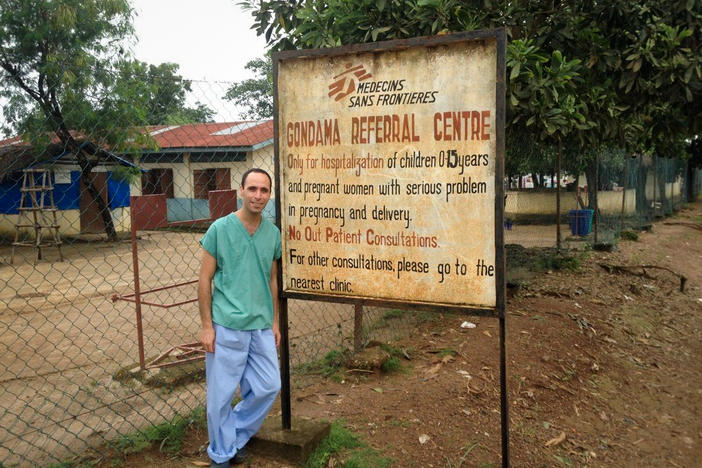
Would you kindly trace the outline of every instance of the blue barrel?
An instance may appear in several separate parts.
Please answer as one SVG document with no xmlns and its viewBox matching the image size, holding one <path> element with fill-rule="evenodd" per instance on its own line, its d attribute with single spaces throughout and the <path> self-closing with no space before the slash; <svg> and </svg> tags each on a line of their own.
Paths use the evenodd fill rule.
<svg viewBox="0 0 702 468">
<path fill-rule="evenodd" d="M 591 232 L 592 221 L 594 210 L 590 209 L 585 209 L 581 210 L 571 210 L 568 212 L 570 229 L 573 235 L 586 236 Z"/>
</svg>

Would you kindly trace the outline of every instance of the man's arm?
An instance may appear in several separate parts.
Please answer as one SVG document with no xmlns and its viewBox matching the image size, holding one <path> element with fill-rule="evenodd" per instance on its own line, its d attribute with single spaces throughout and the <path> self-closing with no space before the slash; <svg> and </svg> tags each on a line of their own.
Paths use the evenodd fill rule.
<svg viewBox="0 0 702 468">
<path fill-rule="evenodd" d="M 208 251 L 203 249 L 203 255 L 198 284 L 198 300 L 200 316 L 202 325 L 201 338 L 201 342 L 205 351 L 214 353 L 215 332 L 212 320 L 212 282 L 217 265 L 216 260 Z"/>
<path fill-rule="evenodd" d="M 278 277 L 277 272 L 278 268 L 277 264 L 279 263 L 275 259 L 272 264 L 270 282 L 270 287 L 273 303 L 273 324 L 272 329 L 275 337 L 276 347 L 279 346 L 281 337 L 279 326 L 279 310 L 278 285 Z"/>
</svg>

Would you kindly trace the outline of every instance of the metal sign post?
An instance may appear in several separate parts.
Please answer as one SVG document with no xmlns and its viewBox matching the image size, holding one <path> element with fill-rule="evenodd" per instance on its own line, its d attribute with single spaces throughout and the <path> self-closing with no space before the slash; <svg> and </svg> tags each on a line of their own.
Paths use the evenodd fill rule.
<svg viewBox="0 0 702 468">
<path fill-rule="evenodd" d="M 500 353 L 503 465 L 509 465 L 506 392 L 504 212 L 505 30 L 499 29 L 314 50 L 287 51 L 274 54 L 275 151 L 277 220 L 283 236 L 283 254 L 279 271 L 279 286 L 283 299 L 304 299 L 398 308 L 456 312 L 497 317 L 500 322 Z M 287 310 L 282 302 L 281 329 L 287 328 Z M 289 401 L 284 404 L 283 421 L 289 421 Z M 283 398 L 289 398 L 289 382 L 284 382 Z M 287 342 L 284 338 L 282 352 L 287 360 Z"/>
</svg>

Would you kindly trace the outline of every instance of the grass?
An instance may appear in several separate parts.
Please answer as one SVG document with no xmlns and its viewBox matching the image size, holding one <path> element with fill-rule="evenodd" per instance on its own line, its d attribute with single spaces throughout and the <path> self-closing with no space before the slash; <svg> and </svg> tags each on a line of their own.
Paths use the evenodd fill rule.
<svg viewBox="0 0 702 468">
<path fill-rule="evenodd" d="M 380 346 L 389 356 L 381 365 L 381 371 L 386 373 L 390 373 L 399 372 L 405 370 L 405 368 L 402 364 L 400 359 L 404 357 L 407 352 L 395 347 L 385 343 Z"/>
<path fill-rule="evenodd" d="M 312 374 L 321 375 L 334 381 L 341 381 L 342 377 L 339 375 L 339 371 L 346 366 L 350 358 L 350 352 L 344 348 L 340 350 L 333 350 L 327 353 L 322 359 L 303 364 L 297 367 L 295 370 L 302 374 Z"/>
<path fill-rule="evenodd" d="M 458 461 L 457 465 L 455 465 L 456 468 L 458 468 L 462 467 L 465 462 L 467 457 L 473 449 L 479 446 L 480 445 L 478 442 L 474 442 L 476 443 L 471 444 L 465 451 L 462 456 Z M 447 465 L 446 463 L 447 468 L 453 468 L 454 466 L 451 462 L 446 456 Z"/>
<path fill-rule="evenodd" d="M 403 318 L 406 312 L 402 310 L 398 309 L 391 309 L 383 312 L 382 315 L 370 324 L 369 329 L 370 330 L 387 327 L 389 325 L 389 321 Z"/>
<path fill-rule="evenodd" d="M 519 433 L 525 438 L 532 438 L 536 435 L 537 429 L 534 425 L 529 425 L 524 423 L 520 423 L 515 429 L 515 432 Z"/>
<path fill-rule="evenodd" d="M 385 312 L 382 317 L 387 320 L 388 319 L 402 318 L 405 313 L 403 310 L 396 309 L 392 309 Z"/>
<path fill-rule="evenodd" d="M 187 416 L 176 415 L 172 420 L 137 431 L 120 437 L 106 444 L 112 458 L 110 462 L 112 466 L 121 466 L 128 455 L 138 453 L 157 445 L 160 451 L 169 455 L 177 455 L 182 449 L 184 441 L 191 429 L 206 430 L 206 413 L 204 407 L 199 407 Z M 103 459 L 92 457 L 82 457 L 51 464 L 48 468 L 88 468 L 94 466 Z"/>
<path fill-rule="evenodd" d="M 629 230 L 624 230 L 626 231 L 621 231 L 620 236 L 622 240 L 634 241 L 638 241 L 639 240 L 639 236 L 638 232 Z"/>
<path fill-rule="evenodd" d="M 437 320 L 437 313 L 433 313 L 422 311 L 414 311 L 413 315 L 420 325 L 421 324 L 427 323 L 429 322 L 433 322 Z"/>
<path fill-rule="evenodd" d="M 108 462 L 113 466 L 122 466 L 127 456 L 141 452 L 157 445 L 160 451 L 169 455 L 177 456 L 182 449 L 184 440 L 193 428 L 206 430 L 206 416 L 204 407 L 199 407 L 187 417 L 177 415 L 170 421 L 147 428 L 121 437 L 107 444 L 112 457 Z M 343 419 L 332 423 L 330 433 L 310 456 L 305 464 L 305 468 L 319 468 L 333 466 L 348 468 L 387 468 L 392 460 L 383 456 L 375 450 L 369 447 L 356 435 L 346 428 Z M 91 467 L 105 460 L 88 457 L 83 457 L 52 464 L 48 468 L 86 468 Z M 0 468 L 4 468 L 4 464 L 0 463 Z"/>
<path fill-rule="evenodd" d="M 403 356 L 402 350 L 391 345 L 386 343 L 383 343 L 379 346 L 387 353 L 392 357 L 394 357 L 398 358 Z"/>
<path fill-rule="evenodd" d="M 570 380 L 577 375 L 577 371 L 571 368 L 566 368 L 568 369 L 563 369 L 563 374 L 560 378 L 561 381 L 568 381 Z"/>
<path fill-rule="evenodd" d="M 394 320 L 409 319 L 413 320 L 420 324 L 431 322 L 436 320 L 436 314 L 423 311 L 419 311 L 394 309 L 386 310 L 386 311 L 366 328 L 369 330 L 388 327 L 390 321 Z"/>
<path fill-rule="evenodd" d="M 340 378 L 338 374 L 341 368 L 345 367 L 349 358 L 349 354 L 348 350 L 332 350 L 322 359 L 320 368 L 321 376 L 335 380 Z"/>
<path fill-rule="evenodd" d="M 573 466 L 573 462 L 570 458 L 566 456 L 562 456 L 554 454 L 553 457 L 563 465 L 566 466 Z"/>
<path fill-rule="evenodd" d="M 350 358 L 350 351 L 345 349 L 329 351 L 322 359 L 301 365 L 296 368 L 296 371 L 302 374 L 314 374 L 319 375 L 337 382 L 340 382 L 343 378 L 339 371 L 348 365 Z M 404 355 L 403 351 L 388 344 L 381 344 L 381 348 L 390 356 L 381 364 L 381 371 L 388 373 L 401 371 L 405 368 L 401 363 L 401 359 Z"/>
<path fill-rule="evenodd" d="M 575 271 L 580 267 L 581 261 L 580 256 L 573 256 L 555 253 L 556 254 L 541 257 L 537 260 L 536 265 L 537 269 L 542 271 L 551 270 L 568 270 Z"/>
<path fill-rule="evenodd" d="M 182 448 L 185 437 L 188 431 L 192 427 L 196 427 L 200 429 L 206 430 L 206 415 L 204 407 L 200 407 L 195 410 L 189 416 L 185 417 L 177 415 L 170 421 L 157 425 L 121 437 L 110 443 L 110 446 L 123 455 L 127 455 L 131 453 L 136 453 L 151 447 L 155 444 L 159 444 L 160 451 L 169 454 L 177 454 Z"/>
<path fill-rule="evenodd" d="M 350 457 L 342 466 L 345 468 L 384 468 L 389 466 L 391 462 L 390 458 L 383 457 L 374 450 L 369 448 L 365 448 L 360 450 L 352 452 Z"/>
<path fill-rule="evenodd" d="M 346 468 L 386 468 L 392 460 L 381 456 L 375 449 L 370 448 L 348 429 L 344 425 L 344 421 L 340 420 L 332 423 L 329 436 L 323 440 L 317 448 L 310 456 L 305 464 L 305 468 L 325 468 L 329 466 L 336 466 Z"/>
<path fill-rule="evenodd" d="M 507 271 L 513 270 L 521 268 L 534 272 L 541 272 L 551 270 L 577 270 L 582 262 L 588 254 L 589 246 L 585 246 L 585 251 L 572 255 L 565 251 L 560 252 L 554 248 L 526 248 L 512 245 L 506 250 L 507 258 Z"/>
<path fill-rule="evenodd" d="M 386 373 L 390 373 L 397 372 L 403 369 L 403 367 L 398 358 L 394 357 L 390 357 L 384 361 L 381 365 L 381 370 Z"/>
</svg>

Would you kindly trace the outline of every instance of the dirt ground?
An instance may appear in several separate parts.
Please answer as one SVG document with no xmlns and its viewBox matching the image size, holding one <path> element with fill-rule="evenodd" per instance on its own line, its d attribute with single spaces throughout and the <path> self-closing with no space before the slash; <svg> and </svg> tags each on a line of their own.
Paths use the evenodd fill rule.
<svg viewBox="0 0 702 468">
<path fill-rule="evenodd" d="M 700 466 L 702 455 L 702 326 L 702 205 L 699 201 L 640 235 L 638 241 L 620 241 L 615 252 L 591 252 L 581 257 L 579 269 L 535 272 L 524 265 L 515 266 L 515 257 L 537 257 L 537 250 L 508 249 L 508 264 L 513 273 L 507 306 L 507 369 L 511 466 L 526 467 L 557 466 L 626 466 L 685 467 Z M 293 417 L 341 420 L 373 448 L 392 460 L 391 467 L 501 466 L 498 319 L 435 314 L 422 319 L 408 334 L 398 332 L 384 345 L 403 351 L 403 371 L 390 374 L 345 369 L 339 382 L 317 376 L 293 375 Z M 161 454 L 157 448 L 128 457 L 123 466 L 136 467 L 195 466 L 208 460 L 203 452 L 208 436 L 202 430 L 190 433 L 181 457 L 173 459 Z M 286 464 L 254 456 L 248 466 L 282 467 Z M 399 330 L 395 323 L 406 319 L 392 316 L 385 319 L 388 330 Z M 679 277 L 672 272 L 686 276 L 685 290 L 681 293 Z M 476 328 L 461 328 L 463 321 L 473 322 Z M 642 265 L 664 267 L 672 271 L 649 267 L 633 268 Z M 606 265 L 633 267 L 617 270 Z M 276 408 L 270 417 L 280 417 Z"/>
<path fill-rule="evenodd" d="M 13 266 L 9 262 L 12 247 L 0 244 L 0 467 L 44 466 L 67 459 L 73 454 L 161 421 L 170 420 L 176 413 L 187 414 L 204 403 L 204 384 L 198 381 L 172 392 L 162 392 L 136 382 L 121 383 L 112 377 L 121 369 L 134 367 L 139 360 L 134 303 L 111 299 L 116 294 L 133 293 L 132 251 L 130 241 L 104 242 L 97 238 L 66 239 L 63 249 L 64 261 L 58 261 L 57 249 L 47 249 L 44 259 L 35 265 L 33 248 L 19 249 Z M 196 280 L 201 252 L 197 242 L 202 233 L 158 231 L 138 234 L 141 291 Z M 311 360 L 340 345 L 343 339 L 353 334 L 353 305 L 290 301 L 291 362 L 295 365 Z M 142 306 L 144 350 L 147 359 L 154 358 L 173 345 L 197 341 L 200 327 L 196 303 L 169 308 Z M 191 285 L 145 294 L 141 299 L 159 304 L 171 304 L 196 298 L 196 286 Z"/>
</svg>

